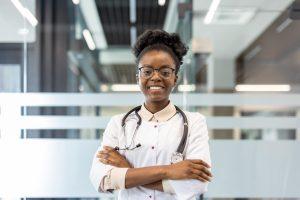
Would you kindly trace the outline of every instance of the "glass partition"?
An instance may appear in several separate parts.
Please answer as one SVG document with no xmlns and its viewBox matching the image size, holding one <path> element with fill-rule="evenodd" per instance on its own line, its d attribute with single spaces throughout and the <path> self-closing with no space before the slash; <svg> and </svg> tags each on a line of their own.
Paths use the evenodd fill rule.
<svg viewBox="0 0 300 200">
<path fill-rule="evenodd" d="M 300 199 L 300 158 L 297 154 L 300 149 L 300 86 L 299 38 L 300 28 L 296 1 L 290 0 L 263 1 L 211 0 L 207 1 L 189 0 L 46 0 L 42 1 L 30 0 L 5 0 L 0 3 L 0 199 L 13 198 L 17 199 L 30 198 L 87 198 L 116 199 L 117 192 L 110 194 L 101 194 L 94 191 L 89 181 L 89 171 L 94 153 L 102 141 L 103 133 L 110 118 L 116 114 L 125 113 L 134 107 L 143 103 L 144 98 L 136 82 L 137 67 L 131 49 L 140 34 L 149 29 L 163 29 L 168 32 L 177 33 L 189 48 L 179 72 L 179 80 L 171 96 L 171 101 L 186 111 L 199 112 L 205 116 L 208 127 L 214 178 L 208 188 L 208 192 L 198 198 L 217 199 Z"/>
</svg>

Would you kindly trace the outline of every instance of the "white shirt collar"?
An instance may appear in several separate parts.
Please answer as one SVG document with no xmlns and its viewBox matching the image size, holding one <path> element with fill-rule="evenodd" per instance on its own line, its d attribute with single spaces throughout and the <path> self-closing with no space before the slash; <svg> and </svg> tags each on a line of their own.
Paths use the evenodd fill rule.
<svg viewBox="0 0 300 200">
<path fill-rule="evenodd" d="M 166 107 L 159 111 L 155 113 L 154 114 L 147 110 L 147 109 L 144 104 L 142 106 L 140 111 L 138 112 L 142 119 L 142 120 L 151 121 L 163 122 L 167 121 L 174 116 L 177 112 L 175 107 L 169 100 L 169 104 Z"/>
</svg>

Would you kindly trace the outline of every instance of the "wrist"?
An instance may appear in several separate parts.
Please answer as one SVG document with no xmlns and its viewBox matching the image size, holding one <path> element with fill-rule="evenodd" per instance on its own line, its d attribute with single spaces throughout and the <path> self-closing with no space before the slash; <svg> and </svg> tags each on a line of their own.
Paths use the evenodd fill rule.
<svg viewBox="0 0 300 200">
<path fill-rule="evenodd" d="M 168 179 L 169 177 L 169 165 L 165 165 L 161 166 L 160 172 L 161 174 L 162 179 Z"/>
</svg>

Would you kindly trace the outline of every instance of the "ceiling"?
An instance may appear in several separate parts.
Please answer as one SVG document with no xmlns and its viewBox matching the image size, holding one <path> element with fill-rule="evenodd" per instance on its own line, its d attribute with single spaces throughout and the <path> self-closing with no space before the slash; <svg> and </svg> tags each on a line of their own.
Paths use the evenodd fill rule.
<svg viewBox="0 0 300 200">
<path fill-rule="evenodd" d="M 137 35 L 139 35 L 147 29 L 159 28 L 162 29 L 163 27 L 167 11 L 169 1 L 167 0 L 164 6 L 158 5 L 158 0 L 136 0 L 136 22 L 131 24 L 130 19 L 130 0 L 95 0 L 100 19 L 104 32 L 107 43 L 110 46 L 129 46 L 131 41 L 130 36 L 130 27 L 135 26 L 137 30 Z"/>
<path fill-rule="evenodd" d="M 130 49 L 130 26 L 136 26 L 138 36 L 147 28 L 161 28 L 165 27 L 168 9 L 174 2 L 180 0 L 166 0 L 165 6 L 159 6 L 157 0 L 136 0 L 136 23 L 130 23 L 130 0 L 82 0 L 80 4 L 82 7 L 87 4 L 86 8 L 83 12 L 84 17 L 91 16 L 86 21 L 92 33 L 96 43 L 96 46 L 100 46 L 104 39 L 107 44 L 109 50 L 114 49 L 118 52 L 118 47 L 123 47 L 121 54 L 112 53 L 103 51 L 105 55 L 100 54 L 100 62 L 104 60 L 108 61 L 104 67 L 106 74 L 116 74 L 120 72 L 120 67 L 124 66 L 124 71 L 116 77 L 112 77 L 111 82 L 116 83 L 132 83 L 135 81 L 134 76 L 134 69 L 130 68 L 130 61 L 134 64 L 134 59 L 132 59 Z M 254 15 L 244 24 L 230 24 L 214 23 L 207 25 L 202 22 L 209 8 L 211 1 L 205 0 L 193 0 L 193 38 L 203 38 L 211 41 L 213 48 L 213 54 L 215 58 L 234 59 L 244 50 L 290 5 L 293 0 L 221 0 L 218 10 L 226 10 L 247 9 L 254 10 Z M 24 41 L 24 37 L 19 34 L 19 30 L 24 27 L 24 19 L 13 5 L 10 0 L 1 0 L 0 7 L 0 43 L 15 42 L 19 43 Z M 35 37 L 34 28 L 25 22 L 25 27 L 29 29 L 29 33 L 26 36 L 27 41 L 34 41 Z M 35 15 L 35 0 L 22 1 L 31 12 Z M 220 13 L 219 18 L 228 17 Z M 176 19 L 172 19 L 169 23 L 174 24 Z M 176 10 L 176 4 L 171 10 Z M 101 36 L 102 32 L 102 40 L 96 38 Z M 109 72 L 109 67 L 112 72 Z M 121 74 L 127 74 L 126 76 Z"/>
<path fill-rule="evenodd" d="M 232 10 L 232 12 L 241 9 L 245 9 L 256 10 L 253 16 L 246 24 L 224 24 L 218 23 L 204 24 L 203 21 L 207 11 L 209 9 L 211 1 L 203 0 L 194 0 L 193 3 L 194 14 L 193 21 L 193 37 L 205 39 L 211 41 L 213 48 L 213 54 L 215 58 L 219 58 L 234 59 L 247 47 L 293 2 L 293 0 L 241 0 L 221 0 L 217 10 Z"/>
<path fill-rule="evenodd" d="M 0 34 L 0 43 L 23 43 L 25 38 L 27 42 L 34 42 L 35 40 L 35 28 L 30 25 L 20 13 L 16 8 L 11 1 L 12 0 L 1 0 L 0 5 L 0 25 L 1 29 Z M 34 16 L 35 14 L 35 0 L 25 0 L 27 1 L 22 1 L 22 5 L 30 10 L 30 11 Z M 26 33 L 24 38 L 24 34 L 21 33 Z"/>
</svg>

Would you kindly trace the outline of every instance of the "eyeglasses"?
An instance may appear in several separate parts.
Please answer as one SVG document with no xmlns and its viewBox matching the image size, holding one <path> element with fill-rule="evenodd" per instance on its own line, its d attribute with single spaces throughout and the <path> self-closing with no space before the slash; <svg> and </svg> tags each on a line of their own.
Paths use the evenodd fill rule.
<svg viewBox="0 0 300 200">
<path fill-rule="evenodd" d="M 146 79 L 151 78 L 153 75 L 155 70 L 156 71 L 157 71 L 162 78 L 166 79 L 170 78 L 172 74 L 172 73 L 176 70 L 170 67 L 162 67 L 157 69 L 151 68 L 153 67 L 149 67 L 145 66 L 147 67 L 142 67 L 138 68 L 140 72 L 140 76 Z"/>
</svg>

